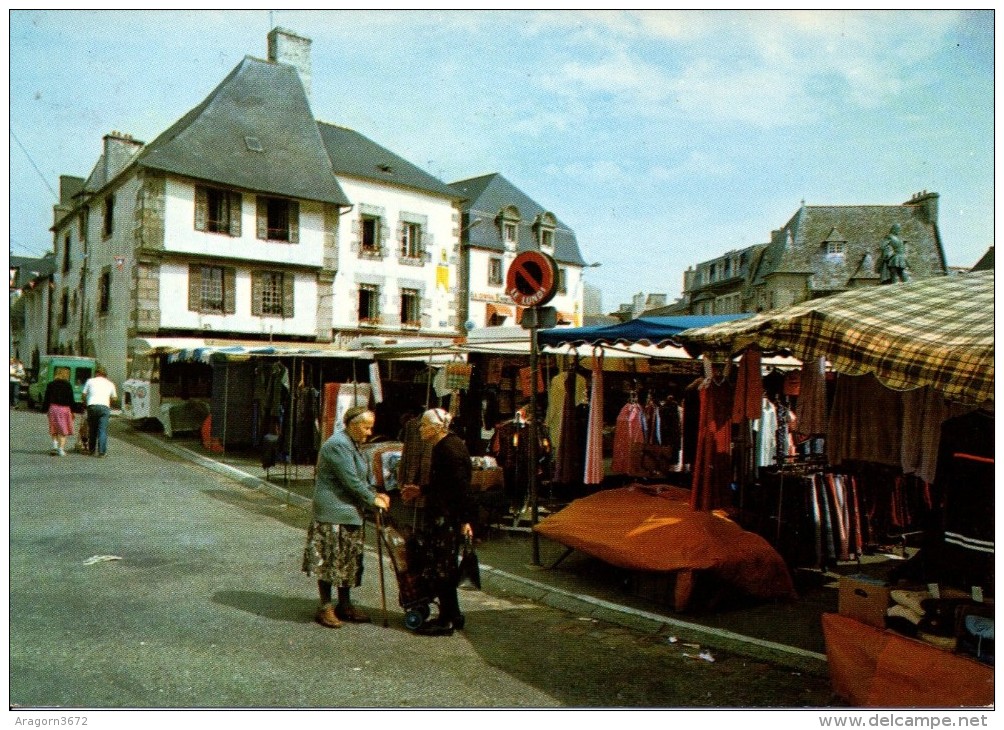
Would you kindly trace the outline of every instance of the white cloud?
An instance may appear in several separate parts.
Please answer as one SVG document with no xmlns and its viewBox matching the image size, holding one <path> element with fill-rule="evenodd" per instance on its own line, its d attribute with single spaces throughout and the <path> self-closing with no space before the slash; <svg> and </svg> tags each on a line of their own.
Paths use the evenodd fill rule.
<svg viewBox="0 0 1004 730">
<path fill-rule="evenodd" d="M 923 65 L 943 47 L 946 34 L 960 18 L 949 12 L 804 11 L 800 12 L 762 11 L 734 12 L 688 11 L 649 11 L 637 13 L 609 12 L 547 13 L 536 16 L 539 24 L 568 29 L 580 43 L 594 38 L 592 53 L 579 60 L 565 62 L 540 84 L 548 91 L 562 95 L 597 98 L 597 103 L 662 117 L 678 115 L 710 121 L 739 122 L 767 128 L 810 123 L 837 108 L 873 108 L 917 85 L 930 82 L 937 70 Z"/>
</svg>

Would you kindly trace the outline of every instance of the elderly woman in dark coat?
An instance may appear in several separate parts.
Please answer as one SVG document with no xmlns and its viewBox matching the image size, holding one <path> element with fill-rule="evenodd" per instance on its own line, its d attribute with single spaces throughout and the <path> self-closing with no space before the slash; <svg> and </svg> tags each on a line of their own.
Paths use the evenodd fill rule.
<svg viewBox="0 0 1004 730">
<path fill-rule="evenodd" d="M 425 441 L 433 443 L 429 483 L 422 488 L 412 485 L 402 488 L 402 498 L 409 502 L 421 493 L 425 499 L 425 526 L 422 537 L 426 546 L 423 563 L 423 574 L 438 599 L 439 615 L 418 628 L 417 633 L 427 635 L 451 635 L 455 629 L 463 629 L 466 617 L 461 613 L 457 594 L 458 574 L 458 553 L 463 541 L 473 538 L 474 508 L 470 497 L 471 459 L 464 441 L 449 429 L 451 417 L 446 411 L 437 408 L 425 411 L 421 418 L 420 433 Z"/>
<path fill-rule="evenodd" d="M 303 572 L 317 577 L 321 604 L 315 620 L 328 628 L 339 628 L 342 621 L 366 622 L 371 619 L 351 604 L 350 589 L 361 585 L 364 535 L 364 511 L 368 509 L 388 509 L 389 498 L 375 490 L 372 473 L 368 462 L 359 449 L 371 434 L 375 423 L 375 415 L 365 407 L 352 407 L 343 416 L 344 429 L 338 430 L 319 449 L 312 514 L 303 561 Z M 337 585 L 338 605 L 332 606 L 332 585 Z"/>
</svg>

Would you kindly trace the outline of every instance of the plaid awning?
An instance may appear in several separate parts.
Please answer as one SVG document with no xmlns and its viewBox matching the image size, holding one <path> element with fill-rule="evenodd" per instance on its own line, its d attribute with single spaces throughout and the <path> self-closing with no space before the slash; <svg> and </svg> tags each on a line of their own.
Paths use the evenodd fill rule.
<svg viewBox="0 0 1004 730">
<path fill-rule="evenodd" d="M 887 387 L 902 391 L 930 385 L 951 400 L 978 404 L 994 399 L 994 271 L 984 271 L 853 290 L 746 319 L 682 332 L 676 337 L 693 356 L 707 351 L 721 356 L 734 355 L 753 345 L 768 353 L 784 349 L 800 360 L 825 356 L 835 371 L 851 375 L 874 374 Z"/>
</svg>

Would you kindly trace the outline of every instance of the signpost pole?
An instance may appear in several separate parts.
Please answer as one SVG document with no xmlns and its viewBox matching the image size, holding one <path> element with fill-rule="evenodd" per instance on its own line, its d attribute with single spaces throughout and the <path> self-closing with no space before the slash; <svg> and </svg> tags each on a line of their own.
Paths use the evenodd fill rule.
<svg viewBox="0 0 1004 730">
<path fill-rule="evenodd" d="M 539 307 L 533 307 L 526 311 L 532 317 L 531 326 L 529 330 L 530 340 L 530 405 L 528 462 L 529 460 L 528 484 L 531 513 L 531 532 L 532 552 L 531 565 L 536 566 L 541 566 L 539 534 L 533 529 L 538 522 L 538 487 L 537 483 L 538 449 L 537 387 L 538 371 L 538 351 L 537 334 L 539 322 Z"/>
</svg>

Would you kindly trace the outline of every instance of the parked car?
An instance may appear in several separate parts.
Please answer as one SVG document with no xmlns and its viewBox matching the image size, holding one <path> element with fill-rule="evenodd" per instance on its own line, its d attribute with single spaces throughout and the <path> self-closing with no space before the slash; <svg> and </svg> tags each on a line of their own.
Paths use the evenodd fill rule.
<svg viewBox="0 0 1004 730">
<path fill-rule="evenodd" d="M 75 399 L 78 403 L 82 403 L 82 389 L 85 382 L 93 376 L 96 366 L 96 359 L 88 357 L 52 355 L 48 355 L 40 357 L 38 370 L 28 388 L 27 400 L 30 408 L 40 408 L 43 402 L 47 385 L 53 380 L 58 369 L 65 368 L 69 370 L 69 381 L 72 385 Z"/>
</svg>

